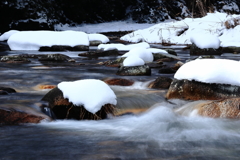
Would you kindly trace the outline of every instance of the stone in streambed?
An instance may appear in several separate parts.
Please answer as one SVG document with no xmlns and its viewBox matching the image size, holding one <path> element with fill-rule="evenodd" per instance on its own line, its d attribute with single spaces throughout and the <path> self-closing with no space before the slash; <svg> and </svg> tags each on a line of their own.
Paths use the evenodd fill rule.
<svg viewBox="0 0 240 160">
<path fill-rule="evenodd" d="M 11 56 L 4 56 L 0 57 L 0 62 L 13 63 L 27 63 L 31 62 L 29 59 L 22 57 L 18 55 L 15 55 Z"/>
<path fill-rule="evenodd" d="M 108 78 L 104 80 L 103 81 L 109 85 L 113 85 L 124 86 L 129 86 L 133 85 L 134 82 L 130 80 L 126 79 L 118 78 Z"/>
<path fill-rule="evenodd" d="M 72 62 L 76 60 L 74 60 L 68 56 L 61 54 L 48 54 L 46 55 L 40 55 L 38 58 L 39 61 L 50 61 L 63 62 L 67 62 L 65 61 Z"/>
<path fill-rule="evenodd" d="M 81 53 L 77 55 L 79 56 L 90 56 L 101 57 L 114 55 L 118 55 L 119 53 L 117 49 L 113 49 L 112 50 L 108 50 L 106 51 L 102 50 L 90 51 L 85 53 Z"/>
<path fill-rule="evenodd" d="M 89 50 L 89 46 L 82 45 L 78 45 L 73 47 L 65 45 L 54 45 L 52 46 L 44 46 L 40 47 L 39 51 L 87 51 Z"/>
<path fill-rule="evenodd" d="M 125 76 L 144 76 L 142 75 L 150 76 L 151 74 L 151 68 L 147 65 L 144 65 L 140 66 L 121 66 L 117 72 L 116 74 L 118 75 Z"/>
<path fill-rule="evenodd" d="M 11 93 L 16 93 L 16 91 L 14 89 L 5 87 L 0 87 L 0 95 L 7 95 Z"/>
</svg>

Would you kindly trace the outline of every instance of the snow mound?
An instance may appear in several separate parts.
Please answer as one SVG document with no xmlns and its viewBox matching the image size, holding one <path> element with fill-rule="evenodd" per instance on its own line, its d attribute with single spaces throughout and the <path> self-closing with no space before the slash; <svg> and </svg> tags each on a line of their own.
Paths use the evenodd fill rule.
<svg viewBox="0 0 240 160">
<path fill-rule="evenodd" d="M 159 53 L 164 54 L 168 54 L 168 52 L 166 50 L 154 48 L 149 48 L 146 50 L 148 50 L 153 53 Z"/>
<path fill-rule="evenodd" d="M 84 45 L 89 46 L 89 41 L 88 36 L 87 34 L 83 32 L 71 31 L 64 31 L 60 32 L 54 31 L 22 31 L 12 35 L 8 40 L 8 44 L 11 50 L 39 50 L 41 46 L 46 46 L 50 47 L 54 45 L 65 45 L 73 47 L 79 45 Z"/>
<path fill-rule="evenodd" d="M 84 80 L 80 80 L 72 82 L 62 82 L 58 84 L 58 87 L 63 93 L 64 98 L 66 98 L 75 105 L 79 106 L 83 105 L 86 110 L 94 114 L 101 109 L 101 107 L 105 105 L 106 104 L 111 104 L 116 105 L 117 103 L 115 94 L 108 85 L 104 82 L 99 80 L 91 79 L 88 79 Z"/>
<path fill-rule="evenodd" d="M 190 80 L 195 80 L 200 82 L 209 83 L 214 83 L 227 84 L 240 86 L 240 62 L 238 61 L 223 59 L 199 59 L 197 60 L 191 61 L 185 64 L 178 70 L 174 76 L 174 78 L 181 80 L 185 79 Z"/>
<path fill-rule="evenodd" d="M 137 56 L 133 55 L 128 57 L 123 61 L 123 66 L 141 66 L 145 64 L 144 60 L 143 60 Z"/>
<path fill-rule="evenodd" d="M 183 44 L 191 44 L 190 40 L 192 35 L 198 34 L 209 35 L 213 35 L 218 37 L 224 46 L 232 46 L 231 43 L 232 41 L 240 43 L 240 39 L 238 35 L 240 35 L 240 31 L 238 26 L 228 29 L 224 24 L 227 20 L 239 17 L 239 15 L 233 15 L 229 16 L 229 14 L 216 12 L 217 13 L 208 13 L 205 17 L 199 18 L 185 18 L 184 20 L 178 21 L 173 20 L 165 22 L 160 23 L 145 29 L 140 29 L 128 34 L 121 37 L 120 39 L 125 41 L 137 43 L 143 41 L 150 43 L 160 43 Z M 230 43 L 224 43 L 228 41 Z M 204 41 L 207 40 L 208 39 L 204 39 Z"/>
<path fill-rule="evenodd" d="M 218 49 L 220 46 L 220 41 L 218 37 L 214 35 L 208 34 L 204 35 L 206 34 L 201 34 L 197 33 L 199 34 L 192 35 L 190 39 L 191 42 L 195 44 L 198 48 L 203 49 L 211 48 L 216 49 Z"/>
<path fill-rule="evenodd" d="M 102 42 L 103 43 L 108 43 L 109 42 L 109 38 L 106 36 L 102 34 L 88 34 L 89 38 L 89 41 L 93 41 L 97 40 Z"/>
<path fill-rule="evenodd" d="M 128 51 L 134 48 L 139 47 L 146 48 L 150 48 L 150 45 L 149 44 L 145 42 L 141 42 L 141 43 L 126 45 L 120 44 L 100 44 L 98 47 L 98 49 L 108 50 L 106 49 L 111 48 L 115 48 L 119 50 L 120 51 Z"/>
<path fill-rule="evenodd" d="M 144 62 L 153 62 L 154 57 L 153 56 L 152 52 L 149 50 L 141 47 L 137 47 L 130 50 L 130 51 L 121 56 L 122 57 L 128 57 L 133 56 L 141 58 Z"/>
<path fill-rule="evenodd" d="M 10 30 L 10 31 L 3 33 L 0 37 L 0 41 L 5 41 L 9 39 L 9 37 L 16 33 L 20 32 L 16 30 Z"/>
</svg>

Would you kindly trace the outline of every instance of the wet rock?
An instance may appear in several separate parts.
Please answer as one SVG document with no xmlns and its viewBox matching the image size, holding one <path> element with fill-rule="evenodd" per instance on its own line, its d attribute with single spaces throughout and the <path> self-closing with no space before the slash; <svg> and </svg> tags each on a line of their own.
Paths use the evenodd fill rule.
<svg viewBox="0 0 240 160">
<path fill-rule="evenodd" d="M 0 95 L 5 95 L 8 94 L 12 93 L 16 93 L 16 91 L 14 89 L 5 87 L 0 87 Z M 3 94 L 1 94 L 1 93 L 2 93 Z"/>
<path fill-rule="evenodd" d="M 72 59 L 70 57 L 62 54 L 49 54 L 45 55 L 42 55 L 38 57 L 38 60 L 41 61 L 54 61 L 63 62 L 70 61 L 71 63 Z"/>
<path fill-rule="evenodd" d="M 92 40 L 94 41 L 90 41 L 90 46 L 97 46 L 103 43 L 101 42 L 103 41 L 96 40 Z"/>
<path fill-rule="evenodd" d="M 16 125 L 24 123 L 39 123 L 44 120 L 46 121 L 50 121 L 51 119 L 51 118 L 40 112 L 32 108 L 23 106 L 17 106 L 13 105 L 15 106 L 1 107 L 0 110 L 0 124 L 5 125 Z"/>
<path fill-rule="evenodd" d="M 125 59 L 126 59 L 126 57 L 122 57 L 120 58 L 119 58 L 115 60 L 112 60 L 98 63 L 101 65 L 104 65 L 112 67 L 120 67 Z"/>
<path fill-rule="evenodd" d="M 141 76 L 145 75 L 150 76 L 151 74 L 151 68 L 147 65 L 144 65 L 140 66 L 133 66 L 129 67 L 125 66 L 121 66 L 119 70 L 118 70 L 116 74 L 118 75 L 125 76 Z"/>
<path fill-rule="evenodd" d="M 196 58 L 186 60 L 186 62 L 189 62 L 193 60 L 200 59 L 215 59 L 215 56 L 211 55 L 203 55 L 201 56 L 200 56 Z"/>
<path fill-rule="evenodd" d="M 170 67 L 165 67 L 167 68 L 163 68 L 159 70 L 159 73 L 166 74 L 172 74 L 176 73 L 176 70 L 175 70 Z"/>
<path fill-rule="evenodd" d="M 153 53 L 154 59 L 154 61 L 156 61 L 160 59 L 167 58 L 175 60 L 180 60 L 179 57 L 176 56 L 171 54 L 167 54 L 157 53 Z"/>
<path fill-rule="evenodd" d="M 172 69 L 177 71 L 183 64 L 184 66 L 184 63 L 180 61 L 178 61 L 172 68 Z"/>
<path fill-rule="evenodd" d="M 56 87 L 56 85 L 40 85 L 36 88 L 41 89 L 52 89 Z"/>
<path fill-rule="evenodd" d="M 168 89 L 172 81 L 172 79 L 167 77 L 158 77 L 157 79 L 149 84 L 148 88 L 157 89 Z"/>
<path fill-rule="evenodd" d="M 212 84 L 186 80 L 180 80 L 174 79 L 170 86 L 170 87 L 166 95 L 167 100 L 168 99 L 176 99 L 195 100 L 216 100 L 226 98 L 232 98 L 239 97 L 240 95 L 240 87 L 226 84 L 218 84 L 214 83 Z"/>
<path fill-rule="evenodd" d="M 199 48 L 194 44 L 193 43 L 190 49 L 190 55 L 221 55 L 222 53 L 222 48 L 216 49 L 211 48 L 205 49 L 201 49 Z"/>
<path fill-rule="evenodd" d="M 124 86 L 131 86 L 134 82 L 130 80 L 126 79 L 116 78 L 111 78 L 109 79 L 110 78 L 106 79 L 103 81 L 109 85 L 113 85 Z"/>
<path fill-rule="evenodd" d="M 232 53 L 236 54 L 240 53 L 240 47 L 230 46 L 228 47 L 223 47 L 223 52 L 226 53 Z"/>
<path fill-rule="evenodd" d="M 40 47 L 39 51 L 87 51 L 89 50 L 89 46 L 79 45 L 73 47 L 69 46 L 61 45 L 54 45 L 50 47 L 48 46 L 44 46 Z"/>
<path fill-rule="evenodd" d="M 0 58 L 0 62 L 15 63 L 28 63 L 31 61 L 29 59 L 16 55 L 12 56 L 3 56 Z"/>
<path fill-rule="evenodd" d="M 198 108 L 198 113 L 199 115 L 214 118 L 235 118 L 239 119 L 240 117 L 240 98 L 229 98 L 231 99 L 227 99 L 216 101 L 207 102 Z"/>
<path fill-rule="evenodd" d="M 106 119 L 108 114 L 112 114 L 114 115 L 115 106 L 111 105 L 112 104 L 107 104 L 103 106 L 102 106 L 101 110 L 100 110 L 94 114 L 93 114 L 89 112 L 82 106 L 76 106 L 63 97 L 63 95 L 62 91 L 58 88 L 56 87 L 47 93 L 42 99 L 42 101 L 48 102 L 48 104 L 47 108 L 49 108 L 53 113 L 53 118 L 60 119 L 72 119 L 81 120 L 85 119 L 94 120 Z"/>
<path fill-rule="evenodd" d="M 90 51 L 85 53 L 81 53 L 77 56 L 92 56 L 101 57 L 114 55 L 118 55 L 119 53 L 117 49 L 112 49 L 114 50 L 108 50 L 106 51 L 102 50 Z"/>
<path fill-rule="evenodd" d="M 7 43 L 5 42 L 0 42 L 0 51 L 10 51 L 10 49 Z"/>
<path fill-rule="evenodd" d="M 176 54 L 175 50 L 171 49 L 165 49 L 168 53 L 172 55 L 177 56 L 177 52 Z"/>
</svg>

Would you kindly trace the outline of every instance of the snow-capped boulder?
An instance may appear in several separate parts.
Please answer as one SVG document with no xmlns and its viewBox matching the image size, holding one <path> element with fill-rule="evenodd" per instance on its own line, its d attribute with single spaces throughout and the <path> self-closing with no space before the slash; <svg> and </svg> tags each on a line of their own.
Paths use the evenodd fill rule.
<svg viewBox="0 0 240 160">
<path fill-rule="evenodd" d="M 9 46 L 11 50 L 38 50 L 42 47 L 63 46 L 69 46 L 73 48 L 76 47 L 80 46 L 84 46 L 88 48 L 89 44 L 88 36 L 87 34 L 83 32 L 71 31 L 64 31 L 60 32 L 54 31 L 22 31 L 12 35 L 7 41 Z"/>
<path fill-rule="evenodd" d="M 144 61 L 146 63 L 153 62 L 154 58 L 153 59 L 153 55 L 151 51 L 142 47 L 137 47 L 130 50 L 130 51 L 121 56 L 122 57 L 128 57 L 133 56 L 138 57 Z M 132 57 L 131 59 L 133 59 Z"/>
<path fill-rule="evenodd" d="M 45 95 L 41 100 L 46 101 L 50 104 L 48 107 L 52 110 L 55 115 L 57 119 L 75 119 L 79 120 L 84 119 L 92 119 L 96 120 L 103 119 L 107 118 L 107 114 L 114 114 L 114 108 L 117 102 L 116 100 L 116 96 L 109 86 L 105 82 L 98 80 L 92 79 L 87 80 L 82 80 L 71 82 L 63 82 L 59 83 L 57 87 L 53 89 Z"/>
<path fill-rule="evenodd" d="M 128 57 L 123 61 L 123 66 L 127 67 L 134 66 L 141 66 L 145 64 L 144 60 L 138 57 L 138 56 L 133 55 Z"/>
<path fill-rule="evenodd" d="M 94 33 L 96 34 L 88 34 L 89 39 L 90 43 L 90 46 L 97 46 L 103 43 L 108 43 L 109 42 L 109 38 L 106 36 L 102 34 L 98 34 Z"/>
<path fill-rule="evenodd" d="M 221 55 L 222 53 L 222 49 L 218 47 L 220 47 L 220 43 L 221 43 L 218 37 L 210 34 L 195 34 L 191 36 L 190 40 L 192 43 L 192 45 L 190 49 L 190 54 L 193 55 Z"/>
<path fill-rule="evenodd" d="M 174 76 L 175 79 L 173 80 L 166 96 L 169 99 L 175 99 L 173 98 L 192 100 L 212 100 L 226 98 L 232 98 L 240 96 L 240 65 L 239 61 L 220 59 L 202 59 L 191 61 L 185 64 L 178 70 Z"/>
</svg>

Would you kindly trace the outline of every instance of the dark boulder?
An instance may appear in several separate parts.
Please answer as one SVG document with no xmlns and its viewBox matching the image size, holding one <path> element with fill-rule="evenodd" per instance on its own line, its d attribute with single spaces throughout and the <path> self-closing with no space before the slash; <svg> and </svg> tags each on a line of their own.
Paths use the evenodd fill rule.
<svg viewBox="0 0 240 160">
<path fill-rule="evenodd" d="M 11 56 L 4 56 L 0 57 L 0 62 L 15 63 L 27 63 L 31 62 L 29 59 L 22 57 L 18 55 L 15 55 Z"/>
<path fill-rule="evenodd" d="M 69 57 L 65 55 L 61 54 L 48 54 L 46 55 L 42 55 L 38 57 L 38 60 L 41 61 L 49 61 L 64 62 L 71 61 L 72 63 L 72 59 Z"/>
<path fill-rule="evenodd" d="M 39 51 L 87 51 L 89 50 L 89 46 L 79 45 L 73 47 L 69 46 L 59 45 L 54 45 L 50 47 L 48 46 L 44 46 L 40 47 Z"/>
<path fill-rule="evenodd" d="M 14 89 L 5 87 L 0 87 L 0 95 L 7 95 L 11 93 L 16 93 L 16 91 Z"/>
</svg>

